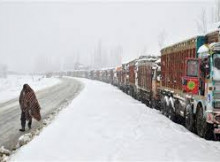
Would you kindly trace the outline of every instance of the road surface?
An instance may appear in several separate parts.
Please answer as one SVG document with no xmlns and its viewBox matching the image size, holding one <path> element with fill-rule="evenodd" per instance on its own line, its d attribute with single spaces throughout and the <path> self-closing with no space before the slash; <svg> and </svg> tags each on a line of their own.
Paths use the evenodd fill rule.
<svg viewBox="0 0 220 162">
<path fill-rule="evenodd" d="M 81 83 L 80 82 L 73 79 L 63 78 L 61 78 L 61 83 L 40 91 L 37 91 L 36 94 L 37 97 L 42 109 L 41 110 L 42 119 L 44 119 L 52 112 L 67 102 L 72 100 L 80 91 L 83 87 Z M 21 126 L 20 125 L 20 113 L 21 113 L 19 105 L 18 98 L 16 98 L 11 100 L 4 103 L 0 103 L 0 146 L 5 146 L 7 149 L 12 150 L 15 146 L 19 137 L 23 134 L 28 132 L 28 128 L 26 128 L 27 132 L 20 132 L 19 130 Z M 40 123 L 35 120 L 33 120 L 33 124 L 32 129 L 35 129 L 39 127 L 42 122 L 40 122 Z"/>
</svg>

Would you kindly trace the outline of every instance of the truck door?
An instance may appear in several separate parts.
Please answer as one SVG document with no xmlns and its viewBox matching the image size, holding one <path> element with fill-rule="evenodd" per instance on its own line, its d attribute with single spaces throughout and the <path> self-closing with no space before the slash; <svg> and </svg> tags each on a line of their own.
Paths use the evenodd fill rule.
<svg viewBox="0 0 220 162">
<path fill-rule="evenodd" d="M 193 59 L 190 58 L 186 60 L 185 69 L 185 74 L 182 78 L 182 88 L 183 92 L 188 93 L 194 94 L 198 94 L 199 92 L 199 88 L 201 83 L 199 82 L 200 74 L 200 61 L 199 59 L 191 58 Z"/>
</svg>

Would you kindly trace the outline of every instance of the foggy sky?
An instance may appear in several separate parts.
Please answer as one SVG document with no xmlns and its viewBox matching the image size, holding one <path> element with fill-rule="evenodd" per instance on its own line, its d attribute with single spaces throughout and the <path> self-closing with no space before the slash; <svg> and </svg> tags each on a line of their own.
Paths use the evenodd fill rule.
<svg viewBox="0 0 220 162">
<path fill-rule="evenodd" d="M 65 63 L 75 62 L 77 58 L 82 63 L 86 65 L 90 65 L 94 52 L 97 47 L 98 42 L 102 42 L 103 48 L 108 51 L 119 45 L 123 47 L 123 53 L 122 58 L 123 62 L 133 59 L 143 54 L 160 55 L 160 50 L 158 43 L 158 36 L 160 32 L 165 31 L 165 44 L 168 45 L 189 38 L 198 34 L 196 22 L 203 8 L 207 10 L 207 17 L 211 17 L 211 13 L 213 9 L 214 2 L 212 1 L 162 1 L 112 1 L 68 1 L 41 1 L 40 2 L 32 1 L 17 1 L 0 1 L 0 64 L 7 64 L 10 70 L 26 72 L 49 70 L 62 70 Z M 50 68 L 46 65 L 51 62 Z"/>
</svg>

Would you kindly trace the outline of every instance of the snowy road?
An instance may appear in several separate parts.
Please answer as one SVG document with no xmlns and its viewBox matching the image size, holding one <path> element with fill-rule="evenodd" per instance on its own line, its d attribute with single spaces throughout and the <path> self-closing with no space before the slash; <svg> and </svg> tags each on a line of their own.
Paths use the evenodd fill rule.
<svg viewBox="0 0 220 162">
<path fill-rule="evenodd" d="M 84 84 L 84 88 L 80 94 L 73 101 L 67 108 L 61 111 L 54 121 L 29 143 L 21 148 L 11 157 L 11 161 L 15 162 L 48 161 L 151 161 L 158 161 L 162 162 L 167 161 L 183 161 L 196 162 L 194 161 L 216 162 L 220 161 L 220 142 L 207 141 L 190 132 L 182 126 L 175 123 L 164 116 L 157 110 L 151 109 L 138 101 L 125 94 L 115 87 L 111 85 L 95 81 L 80 79 Z"/>
<path fill-rule="evenodd" d="M 74 98 L 78 93 L 82 87 L 81 83 L 75 80 L 71 79 L 63 78 L 60 83 L 56 85 L 40 91 L 37 91 L 36 94 L 42 108 L 41 112 L 42 114 L 43 119 L 44 118 L 50 113 L 57 108 L 58 108 L 66 102 Z M 0 104 L 0 146 L 4 146 L 7 148 L 12 149 L 16 143 L 17 139 L 24 133 L 19 132 L 20 124 L 20 110 L 18 101 L 18 97 L 9 101 Z M 33 129 L 37 128 L 41 123 L 37 123 L 34 119 L 33 121 Z"/>
</svg>

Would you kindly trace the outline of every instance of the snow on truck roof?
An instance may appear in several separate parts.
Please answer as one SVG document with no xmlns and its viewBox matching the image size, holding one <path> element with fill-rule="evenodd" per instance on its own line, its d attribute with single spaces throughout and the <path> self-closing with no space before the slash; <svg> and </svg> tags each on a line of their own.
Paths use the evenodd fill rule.
<svg viewBox="0 0 220 162">
<path fill-rule="evenodd" d="M 103 68 L 99 69 L 104 71 L 105 70 L 112 70 L 116 68 L 114 67 L 105 67 L 107 68 Z"/>
<path fill-rule="evenodd" d="M 126 65 L 134 62 L 145 61 L 149 61 L 153 62 L 159 60 L 157 59 L 161 57 L 159 56 L 146 55 L 142 55 L 137 58 L 129 61 L 123 62 L 122 61 L 122 65 Z"/>
<path fill-rule="evenodd" d="M 145 58 L 137 60 L 138 61 L 147 61 L 154 62 L 158 59 L 154 58 Z"/>
<path fill-rule="evenodd" d="M 199 36 L 195 36 L 185 40 L 179 42 L 166 47 L 161 49 L 161 53 L 162 55 L 166 53 L 168 52 L 166 51 L 173 50 L 173 48 L 176 48 L 181 49 L 185 47 L 186 47 L 186 44 L 188 46 L 190 44 L 194 44 L 195 43 L 197 38 L 203 36 L 201 35 L 197 35 Z"/>
<path fill-rule="evenodd" d="M 214 43 L 206 44 L 202 45 L 198 50 L 198 52 L 201 57 L 205 57 L 208 56 L 210 51 L 214 52 L 215 51 L 220 51 L 220 42 L 212 42 Z"/>
<path fill-rule="evenodd" d="M 216 22 L 218 23 L 214 23 L 208 26 L 207 31 L 206 35 L 207 34 L 212 33 L 212 32 L 219 31 L 220 27 L 220 22 Z"/>
</svg>

